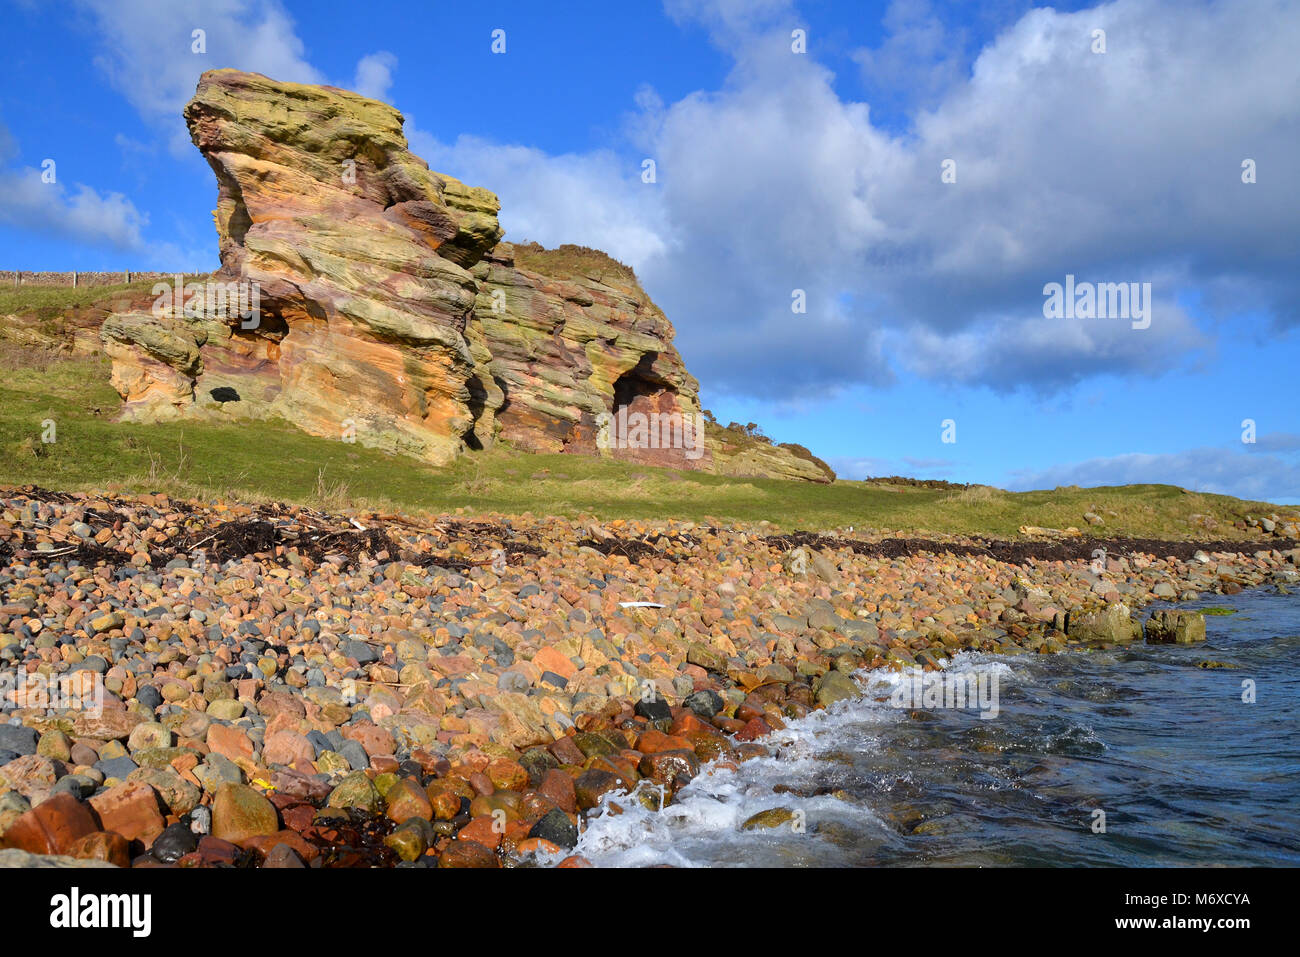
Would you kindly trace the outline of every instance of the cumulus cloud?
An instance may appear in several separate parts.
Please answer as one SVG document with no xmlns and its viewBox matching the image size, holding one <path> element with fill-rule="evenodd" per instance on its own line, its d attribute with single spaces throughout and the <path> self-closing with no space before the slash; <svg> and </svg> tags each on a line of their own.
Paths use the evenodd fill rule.
<svg viewBox="0 0 1300 957">
<path fill-rule="evenodd" d="M 193 95 L 200 75 L 210 68 L 231 67 L 261 73 L 279 80 L 309 83 L 324 83 L 323 75 L 304 59 L 305 48 L 289 15 L 277 0 L 209 0 L 197 11 L 194 6 L 166 0 L 78 0 L 92 17 L 101 42 L 94 62 L 112 84 L 145 119 L 170 131 L 169 146 L 178 154 L 187 155 L 192 151 L 180 111 Z M 205 52 L 194 52 L 195 30 L 202 30 Z"/>
<path fill-rule="evenodd" d="M 325 83 L 325 76 L 305 59 L 305 47 L 289 14 L 277 0 L 209 0 L 200 6 L 163 0 L 77 0 L 97 36 L 95 66 L 149 124 L 162 131 L 168 147 L 174 155 L 197 159 L 180 113 L 193 94 L 201 73 L 216 67 L 232 67 L 262 73 L 282 81 Z M 77 184 L 70 189 L 40 182 L 39 170 L 0 170 L 0 192 L 6 195 L 0 219 L 26 229 L 133 252 L 132 268 L 212 268 L 213 253 L 171 243 L 145 242 L 141 235 L 149 220 L 123 195 Z M 375 90 L 387 84 L 396 59 L 379 52 L 361 60 L 357 76 Z M 152 153 L 155 146 L 118 134 L 114 140 L 125 155 Z M 0 160 L 8 152 L 0 131 Z"/>
<path fill-rule="evenodd" d="M 906 365 L 913 371 L 929 379 L 967 385 L 990 385 L 1000 391 L 1010 391 L 1027 382 L 1060 390 L 1094 376 L 1136 373 L 1158 374 L 1169 369 L 1171 357 L 1212 348 L 1212 339 L 1200 330 L 1177 301 L 1159 297 L 1151 303 L 1151 325 L 1144 329 L 1134 328 L 1134 319 L 1046 320 L 1040 314 L 998 314 L 946 333 L 936 322 L 889 330 L 886 353 L 906 356 Z"/>
<path fill-rule="evenodd" d="M 678 24 L 699 24 L 705 27 L 718 45 L 742 50 L 752 38 L 780 25 L 788 31 L 803 24 L 797 22 L 793 0 L 664 0 L 665 11 Z"/>
<path fill-rule="evenodd" d="M 640 181 L 640 167 L 633 169 L 610 152 L 550 156 L 537 149 L 519 146 L 502 146 L 473 136 L 462 136 L 448 145 L 418 127 L 418 117 L 412 117 L 406 130 L 412 150 L 427 161 L 431 168 L 496 191 L 502 202 L 501 219 L 508 241 L 536 241 L 550 247 L 564 243 L 578 243 L 598 248 L 634 267 L 666 255 L 666 226 L 652 190 Z"/>
<path fill-rule="evenodd" d="M 1213 345 L 1214 324 L 1261 311 L 1283 326 L 1300 322 L 1300 285 L 1292 259 L 1300 239 L 1300 114 L 1293 101 L 1300 74 L 1300 12 L 1281 0 L 1216 3 L 1122 0 L 1074 13 L 1035 8 L 1004 27 L 969 63 L 943 59 L 935 18 L 922 3 L 895 4 L 884 46 L 858 53 L 862 69 L 879 74 L 915 51 L 933 75 L 907 130 L 890 132 L 872 121 L 871 104 L 844 99 L 818 56 L 814 33 L 805 56 L 790 51 L 790 29 L 802 25 L 797 7 L 784 0 L 668 0 L 667 11 L 684 23 L 699 23 L 735 63 L 722 88 L 665 104 L 650 90 L 639 94 L 619 163 L 600 155 L 561 158 L 478 141 L 460 153 L 459 175 L 494 185 L 507 181 L 490 175 L 509 163 L 522 179 L 548 183 L 560 170 L 582 169 L 592 203 L 569 191 L 517 190 L 503 214 L 567 241 L 606 246 L 633 265 L 679 329 L 679 345 L 695 372 L 717 389 L 772 399 L 831 395 L 849 385 L 890 383 L 896 370 L 996 389 L 1062 390 L 1090 376 L 1170 372 Z M 1043 286 L 1069 274 L 1094 283 L 1151 282 L 1156 302 L 1151 328 L 1138 331 L 1115 319 L 1053 320 L 1043 316 Z M 627 189 L 638 152 L 657 161 L 658 182 L 647 189 Z M 1107 53 L 1091 52 L 1092 30 L 1107 30 Z M 1241 182 L 1241 163 L 1256 161 L 1258 183 Z M 791 312 L 793 290 L 804 290 L 807 313 Z M 943 161 L 955 161 L 956 183 L 941 182 Z M 1209 317 L 1187 313 L 1188 294 Z"/>
<path fill-rule="evenodd" d="M 1292 94 L 1300 80 L 1300 12 L 1283 0 L 1184 3 L 1177 0 L 1120 0 L 1073 13 L 1041 7 L 1009 18 L 978 51 L 925 0 L 894 0 L 885 16 L 883 42 L 854 53 L 871 97 L 886 106 L 904 78 L 909 122 L 903 131 L 873 121 L 872 103 L 845 98 L 819 55 L 815 30 L 806 55 L 790 51 L 790 30 L 806 25 L 794 0 L 665 0 L 666 12 L 685 27 L 700 26 L 734 64 L 722 87 L 665 104 L 654 89 L 639 90 L 620 139 L 605 150 L 554 156 L 528 146 L 463 137 L 447 144 L 409 124 L 411 144 L 433 167 L 499 191 L 508 238 L 596 245 L 633 266 L 678 328 L 678 343 L 693 371 L 714 390 L 784 402 L 823 399 L 853 385 L 889 385 L 899 371 L 963 385 L 1059 392 L 1095 375 L 1161 374 L 1213 349 L 1217 323 L 1263 313 L 1284 330 L 1300 323 L 1300 284 L 1292 260 L 1300 239 L 1300 117 Z M 219 62 L 290 80 L 322 82 L 279 0 L 215 0 L 199 18 L 164 0 L 80 0 L 104 34 L 99 66 L 144 116 L 171 125 L 175 149 L 191 153 L 178 116 L 201 71 Z M 1042 314 L 1043 286 L 1069 274 L 1090 282 L 1152 282 L 1155 304 L 1151 326 L 1138 331 L 1115 319 L 1049 319 Z M 387 96 L 397 60 L 381 50 L 360 59 L 352 85 L 368 96 Z M 206 29 L 207 56 L 191 53 L 191 32 Z M 656 183 L 641 182 L 641 158 L 656 162 Z M 1244 159 L 1256 162 L 1258 183 L 1240 182 Z M 1107 53 L 1091 52 L 1094 29 L 1107 31 Z M 940 180 L 944 161 L 955 163 L 956 183 Z"/>
<path fill-rule="evenodd" d="M 365 56 L 358 62 L 352 88 L 356 92 L 369 98 L 386 101 L 393 81 L 393 72 L 396 68 L 398 60 L 394 54 L 386 51 L 381 51 Z"/>
<path fill-rule="evenodd" d="M 1014 472 L 1010 487 L 1015 490 L 1050 488 L 1065 485 L 1091 486 L 1154 483 L 1175 485 L 1195 491 L 1230 495 L 1245 499 L 1287 503 L 1300 503 L 1300 465 L 1272 455 L 1252 455 L 1240 451 L 1208 447 L 1168 454 L 1133 453 L 1089 460 L 1039 471 L 1023 470 Z"/>
<path fill-rule="evenodd" d="M 876 96 L 898 104 L 931 106 L 945 93 L 963 79 L 967 64 L 966 50 L 968 39 L 966 30 L 950 28 L 928 0 L 892 0 L 882 21 L 887 36 L 877 48 L 858 48 L 853 54 L 869 87 Z"/>
<path fill-rule="evenodd" d="M 28 167 L 12 170 L 0 170 L 0 194 L 5 197 L 0 206 L 0 223 L 16 226 L 32 233 L 54 236 L 100 246 L 132 250 L 143 249 L 144 243 L 141 232 L 149 219 L 123 194 L 112 192 L 104 194 L 82 184 L 75 184 L 69 189 L 59 182 L 43 183 L 41 169 Z"/>
<path fill-rule="evenodd" d="M 1300 434 L 1276 432 L 1258 436 L 1255 442 L 1243 444 L 1245 449 L 1255 452 L 1289 452 L 1300 451 Z"/>
</svg>

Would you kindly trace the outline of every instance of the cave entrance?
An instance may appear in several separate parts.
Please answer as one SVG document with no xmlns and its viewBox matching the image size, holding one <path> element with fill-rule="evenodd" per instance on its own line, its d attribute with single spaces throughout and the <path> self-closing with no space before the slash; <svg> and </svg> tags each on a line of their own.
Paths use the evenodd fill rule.
<svg viewBox="0 0 1300 957">
<path fill-rule="evenodd" d="M 289 334 L 290 327 L 286 310 L 295 306 L 260 294 L 257 303 L 257 315 L 247 320 L 237 313 L 232 321 L 231 336 L 247 339 L 266 339 L 278 344 Z M 316 304 L 307 301 L 305 310 L 311 317 L 323 319 L 324 315 Z M 300 313 L 303 307 L 297 306 Z M 320 313 L 319 317 L 313 313 Z"/>
<path fill-rule="evenodd" d="M 655 399 L 668 388 L 666 383 L 652 373 L 651 369 L 659 354 L 652 352 L 643 355 L 636 366 L 624 373 L 613 384 L 614 400 L 612 412 L 616 417 L 622 409 L 644 411 L 655 405 Z"/>
<path fill-rule="evenodd" d="M 643 354 L 637 365 L 622 374 L 613 385 L 613 406 L 608 424 L 603 427 L 598 442 L 602 447 L 615 449 L 620 456 L 651 464 L 670 466 L 676 464 L 684 449 L 693 449 L 699 444 L 694 437 L 695 422 L 680 412 L 677 390 L 653 369 L 658 353 Z"/>
</svg>

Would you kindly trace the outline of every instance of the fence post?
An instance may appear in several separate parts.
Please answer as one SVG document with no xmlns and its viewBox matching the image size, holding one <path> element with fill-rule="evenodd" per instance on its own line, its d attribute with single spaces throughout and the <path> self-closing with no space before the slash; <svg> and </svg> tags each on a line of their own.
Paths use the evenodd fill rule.
<svg viewBox="0 0 1300 957">
<path fill-rule="evenodd" d="M 78 275 L 77 271 L 72 271 L 72 287 L 77 289 L 78 281 Z"/>
</svg>

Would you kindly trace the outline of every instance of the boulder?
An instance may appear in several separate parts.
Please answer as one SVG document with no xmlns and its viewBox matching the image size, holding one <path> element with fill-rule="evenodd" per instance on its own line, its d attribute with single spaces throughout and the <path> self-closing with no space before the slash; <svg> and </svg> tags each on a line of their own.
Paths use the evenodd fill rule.
<svg viewBox="0 0 1300 957">
<path fill-rule="evenodd" d="M 541 839 L 563 848 L 572 848 L 578 843 L 578 829 L 565 813 L 558 809 L 552 809 L 535 822 L 528 832 L 528 837 Z"/>
<path fill-rule="evenodd" d="M 150 785 L 138 781 L 120 784 L 90 799 L 90 804 L 100 820 L 103 830 L 116 832 L 131 842 L 138 841 L 146 847 L 152 844 L 165 828 L 164 808 L 157 793 Z"/>
<path fill-rule="evenodd" d="M 1123 603 L 1113 602 L 1102 609 L 1070 613 L 1067 624 L 1067 633 L 1071 639 L 1093 643 L 1106 643 L 1127 642 L 1135 640 L 1141 635 L 1141 626 L 1132 619 L 1129 607 Z"/>
<path fill-rule="evenodd" d="M 1204 614 L 1191 611 L 1163 610 L 1155 613 L 1147 621 L 1145 627 L 1146 642 L 1151 643 L 1166 643 L 1189 644 L 1206 640 L 1206 623 Z"/>
</svg>

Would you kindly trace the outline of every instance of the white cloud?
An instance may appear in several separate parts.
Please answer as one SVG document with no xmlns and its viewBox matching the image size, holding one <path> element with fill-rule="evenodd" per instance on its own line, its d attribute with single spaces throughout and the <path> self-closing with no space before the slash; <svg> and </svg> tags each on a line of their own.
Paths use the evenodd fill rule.
<svg viewBox="0 0 1300 957">
<path fill-rule="evenodd" d="M 1290 252 L 1300 243 L 1300 114 L 1293 101 L 1300 74 L 1300 12 L 1280 0 L 1190 4 L 1166 0 L 1121 0 L 1074 14 L 1035 8 L 1005 29 L 975 59 L 970 74 L 940 63 L 931 108 L 915 113 L 912 130 L 896 135 L 873 124 L 869 104 L 844 100 L 815 53 L 791 54 L 788 31 L 802 22 L 791 3 L 668 0 L 669 14 L 702 25 L 736 63 L 722 88 L 662 105 L 653 91 L 641 91 L 619 161 L 603 154 L 559 157 L 480 141 L 456 150 L 457 176 L 502 190 L 506 223 L 525 224 L 541 240 L 603 245 L 632 264 L 677 326 L 680 346 L 694 372 L 716 389 L 772 398 L 831 394 L 853 383 L 885 384 L 897 367 L 931 378 L 1008 388 L 1061 389 L 1092 375 L 1171 373 L 1213 344 L 1180 303 L 1194 293 L 1218 321 L 1262 309 L 1283 323 L 1300 321 L 1300 290 Z M 1093 282 L 1152 282 L 1158 306 L 1150 330 L 1133 330 L 1114 320 L 1050 320 L 1042 315 L 1042 286 L 1068 273 Z M 918 49 L 934 63 L 942 45 L 924 8 L 895 7 L 894 44 L 859 56 L 878 68 Z M 659 183 L 648 190 L 627 188 L 639 154 L 657 160 Z M 1242 185 L 1239 164 L 1247 155 L 1260 165 L 1259 184 Z M 949 157 L 957 162 L 957 184 L 940 182 L 940 163 Z M 1091 53 L 1091 30 L 1107 30 L 1108 53 Z M 807 315 L 790 312 L 793 289 L 807 292 Z"/>
<path fill-rule="evenodd" d="M 314 83 L 324 82 L 324 76 L 304 59 L 304 44 L 296 34 L 294 24 L 278 0 L 211 0 L 200 7 L 164 0 L 78 0 L 98 36 L 95 65 L 145 120 L 164 132 L 169 149 L 177 156 L 196 157 L 181 114 L 203 72 L 220 66 L 256 71 L 280 80 Z M 38 169 L 0 170 L 1 220 L 28 230 L 132 252 L 131 268 L 213 268 L 216 252 L 144 240 L 142 233 L 149 219 L 119 192 L 102 193 L 87 185 L 42 184 Z M 154 146 L 118 134 L 115 141 L 124 154 L 152 153 Z M 7 135 L 0 127 L 0 160 L 13 151 Z M 194 52 L 195 30 L 202 30 L 206 52 Z M 375 80 L 383 54 L 366 73 Z"/>
<path fill-rule="evenodd" d="M 1152 302 L 1150 327 L 1136 330 L 1131 319 L 1043 319 L 1041 313 L 999 314 L 985 318 L 965 329 L 944 331 L 935 323 L 892 329 L 886 337 L 885 354 L 905 356 L 908 369 L 928 379 L 967 385 L 987 385 L 999 392 L 1010 392 L 1025 384 L 1062 389 L 1093 376 L 1133 373 L 1157 375 L 1168 370 L 1172 359 L 1214 345 L 1176 302 L 1161 297 Z"/>
<path fill-rule="evenodd" d="M 95 64 L 145 119 L 169 131 L 169 147 L 180 156 L 193 152 L 181 115 L 182 107 L 192 98 L 200 75 L 211 68 L 230 67 L 256 72 L 284 81 L 322 83 L 325 77 L 304 59 L 305 46 L 296 33 L 293 21 L 278 0 L 208 0 L 199 11 L 194 5 L 165 0 L 78 0 L 93 17 L 100 39 Z M 193 53 L 193 31 L 203 30 L 206 53 Z"/>
<path fill-rule="evenodd" d="M 901 473 L 897 463 L 885 458 L 871 457 L 833 457 L 825 459 L 840 479 L 863 480 L 870 478 L 896 475 Z"/>
<path fill-rule="evenodd" d="M 1275 456 L 1255 454 L 1238 450 L 1204 447 L 1177 453 L 1133 453 L 1091 459 L 1041 470 L 1021 469 L 1012 471 L 1004 485 L 1010 490 L 1023 491 L 1073 485 L 1088 487 L 1134 484 L 1171 484 L 1194 491 L 1230 495 L 1245 499 L 1288 504 L 1300 504 L 1300 465 Z M 930 473 L 930 477 L 949 477 L 957 462 L 945 459 L 920 459 L 906 456 L 896 460 L 878 457 L 842 457 L 826 459 L 840 478 L 861 480 L 876 477 Z"/>
<path fill-rule="evenodd" d="M 688 365 L 714 390 L 784 401 L 825 397 L 858 383 L 887 384 L 898 370 L 964 384 L 1056 391 L 1095 375 L 1158 374 L 1177 370 L 1215 344 L 1181 305 L 1191 292 L 1215 321 L 1263 311 L 1279 325 L 1300 324 L 1300 288 L 1290 253 L 1300 242 L 1300 117 L 1292 94 L 1300 78 L 1300 14 L 1283 0 L 1187 4 L 1173 0 L 1120 0 L 1075 13 L 1035 8 L 1011 23 L 970 62 L 963 33 L 944 26 L 925 0 L 895 0 L 885 18 L 886 40 L 855 57 L 876 88 L 903 75 L 921 108 L 901 135 L 874 124 L 870 104 L 841 98 L 834 77 L 818 60 L 815 33 L 807 55 L 790 52 L 790 29 L 807 26 L 792 0 L 665 0 L 667 13 L 685 26 L 700 24 L 735 63 L 723 86 L 666 104 L 650 87 L 638 91 L 621 140 L 607 150 L 552 156 L 531 147 L 463 137 L 448 145 L 408 124 L 412 146 L 432 167 L 498 191 L 509 239 L 596 246 L 631 264 L 675 324 Z M 305 83 L 322 81 L 279 0 L 214 0 L 199 18 L 164 0 L 81 0 L 104 32 L 99 65 L 142 114 L 173 129 L 172 148 L 191 154 L 179 114 L 202 70 L 220 63 Z M 1152 281 L 1158 305 L 1150 330 L 1133 330 L 1115 320 L 1053 320 L 1042 317 L 1042 285 L 1068 273 L 1096 282 Z M 382 99 L 390 89 L 397 58 L 381 50 L 360 59 L 352 86 Z M 1245 155 L 1259 163 L 1259 184 L 1242 185 L 1238 168 Z M 207 30 L 207 56 L 189 52 L 194 28 Z M 655 159 L 659 182 L 641 183 L 641 158 Z M 1107 30 L 1108 53 L 1091 53 L 1091 31 Z M 940 182 L 942 160 L 957 161 L 957 184 Z M 805 315 L 790 311 L 796 288 L 808 298 Z"/>
<path fill-rule="evenodd" d="M 609 152 L 552 156 L 528 147 L 497 145 L 475 137 L 461 136 L 452 144 L 444 144 L 420 128 L 413 117 L 406 130 L 413 151 L 427 161 L 431 168 L 494 190 L 502 201 L 501 219 L 508 241 L 532 240 L 550 247 L 571 241 L 597 248 L 635 267 L 667 253 L 661 209 L 657 206 L 653 189 L 640 181 L 640 167 L 631 168 Z"/>
<path fill-rule="evenodd" d="M 143 142 L 119 132 L 114 137 L 114 141 L 124 156 L 142 157 L 151 155 L 156 152 L 156 146 Z"/>
<path fill-rule="evenodd" d="M 1259 435 L 1255 443 L 1244 444 L 1245 449 L 1252 452 L 1291 452 L 1300 451 L 1300 434 L 1277 432 Z"/>
<path fill-rule="evenodd" d="M 882 22 L 887 31 L 886 39 L 876 48 L 860 48 L 852 56 L 860 65 L 864 78 L 876 94 L 930 106 L 964 77 L 966 37 L 964 30 L 950 28 L 936 13 L 928 0 L 892 0 Z"/>
<path fill-rule="evenodd" d="M 352 89 L 363 96 L 377 100 L 386 101 L 393 81 L 392 75 L 398 61 L 395 55 L 386 51 L 380 51 L 365 56 L 358 62 Z"/>
<path fill-rule="evenodd" d="M 897 459 L 878 457 L 834 457 L 826 459 L 839 478 L 854 480 L 927 473 L 924 477 L 931 479 L 950 479 L 959 463 L 950 459 L 903 456 Z"/>
<path fill-rule="evenodd" d="M 185 248 L 175 243 L 146 240 L 143 234 L 149 223 L 149 215 L 139 210 L 129 198 L 117 191 L 101 192 L 83 183 L 73 183 L 69 189 L 60 178 L 57 165 L 53 167 L 54 181 L 45 183 L 43 176 L 48 170 L 29 167 L 0 170 L 0 224 L 11 225 L 28 234 L 50 236 L 130 255 L 114 258 L 105 268 L 123 267 L 138 270 L 182 270 L 186 272 L 208 271 L 219 265 L 215 248 Z M 0 123 L 0 162 L 17 151 L 16 144 L 5 126 Z M 116 142 L 125 151 L 140 151 L 148 148 L 119 134 Z"/>
<path fill-rule="evenodd" d="M 1208 447 L 1168 454 L 1133 453 L 1089 460 L 1039 471 L 1021 470 L 1012 473 L 1011 488 L 1017 490 L 1052 488 L 1064 485 L 1090 486 L 1157 483 L 1176 485 L 1194 491 L 1224 494 L 1246 499 L 1286 503 L 1300 503 L 1300 465 L 1271 455 L 1254 455 L 1239 451 Z"/>
<path fill-rule="evenodd" d="M 42 170 L 29 167 L 13 170 L 0 170 L 0 194 L 5 197 L 0 206 L 0 221 L 37 234 L 45 234 L 118 249 L 139 250 L 145 247 L 141 232 L 148 220 L 123 194 L 112 192 L 104 194 L 82 184 L 74 184 L 69 191 L 61 182 L 46 183 L 42 181 Z"/>
<path fill-rule="evenodd" d="M 743 50 L 749 40 L 776 25 L 785 27 L 787 37 L 790 30 L 805 25 L 796 17 L 793 0 L 664 0 L 664 7 L 669 16 L 679 24 L 700 23 L 709 31 L 715 43 L 726 48 Z"/>
</svg>

